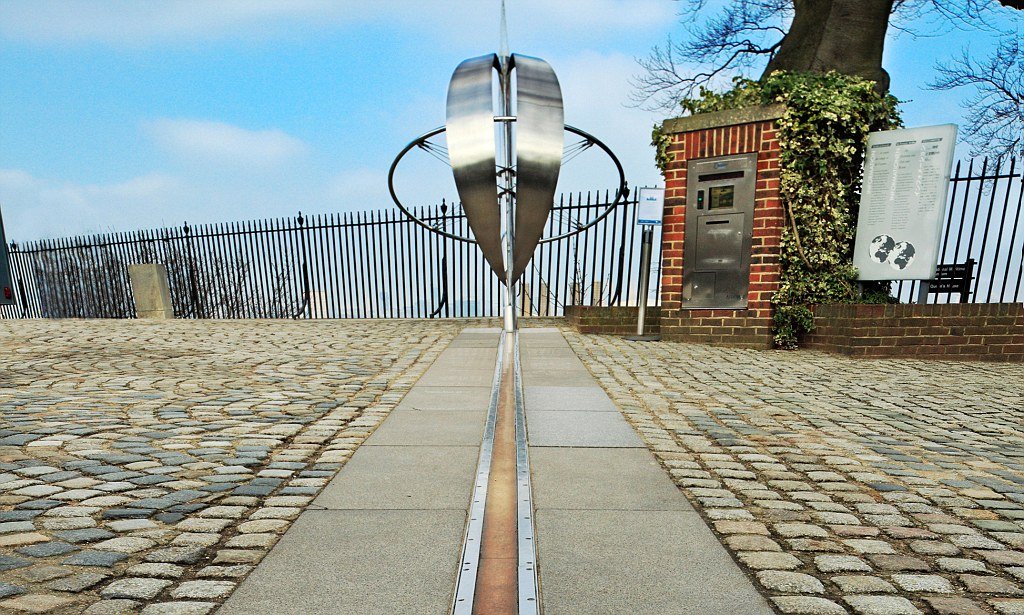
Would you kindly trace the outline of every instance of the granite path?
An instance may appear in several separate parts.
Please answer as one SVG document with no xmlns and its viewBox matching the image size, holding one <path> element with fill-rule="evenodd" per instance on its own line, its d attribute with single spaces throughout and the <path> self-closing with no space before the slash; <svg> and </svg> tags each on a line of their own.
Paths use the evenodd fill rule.
<svg viewBox="0 0 1024 615">
<path fill-rule="evenodd" d="M 1024 365 L 900 360 L 856 360 L 811 352 L 751 351 L 672 343 L 638 343 L 607 336 L 583 336 L 566 330 L 570 344 L 727 547 L 782 613 L 883 615 L 1024 613 Z"/>
<path fill-rule="evenodd" d="M 398 402 L 463 325 L 456 322 L 288 321 L 0 321 L 0 612 L 206 614 L 229 595 Z"/>
</svg>

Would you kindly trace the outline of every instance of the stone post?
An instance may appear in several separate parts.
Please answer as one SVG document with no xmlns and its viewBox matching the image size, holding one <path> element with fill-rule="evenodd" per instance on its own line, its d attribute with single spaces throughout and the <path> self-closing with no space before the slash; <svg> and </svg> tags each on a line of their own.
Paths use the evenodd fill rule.
<svg viewBox="0 0 1024 615">
<path fill-rule="evenodd" d="M 137 315 L 141 319 L 174 319 L 174 313 L 170 295 L 166 267 L 162 264 L 137 264 L 129 266 L 129 274 Z"/>
<path fill-rule="evenodd" d="M 547 283 L 543 281 L 540 282 L 539 301 L 539 316 L 550 316 L 550 304 L 551 300 L 549 287 Z"/>
</svg>

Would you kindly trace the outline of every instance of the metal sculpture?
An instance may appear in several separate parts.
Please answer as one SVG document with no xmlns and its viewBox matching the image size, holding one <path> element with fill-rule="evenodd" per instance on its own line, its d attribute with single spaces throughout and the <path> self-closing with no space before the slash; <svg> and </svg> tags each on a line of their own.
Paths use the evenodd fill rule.
<svg viewBox="0 0 1024 615">
<path fill-rule="evenodd" d="M 515 329 L 514 286 L 526 270 L 538 244 L 574 235 L 598 223 L 629 196 L 622 166 L 608 147 L 591 135 L 565 124 L 561 88 L 552 67 L 542 59 L 519 54 L 490 54 L 463 61 L 455 70 L 448 88 L 445 126 L 429 132 L 410 143 L 395 158 L 388 176 L 389 188 L 396 205 L 415 222 L 446 237 L 477 244 L 489 265 L 505 286 L 504 319 L 506 331 Z M 564 152 L 564 131 L 582 137 L 584 148 L 596 146 L 610 158 L 619 174 L 616 198 L 600 216 L 559 236 L 542 237 L 553 205 Z M 432 226 L 414 216 L 400 201 L 393 182 L 398 164 L 408 152 L 417 147 L 431 151 L 444 151 L 428 140 L 446 132 L 448 158 L 462 205 L 474 238 L 453 234 Z M 495 115 L 493 73 L 498 76 L 498 111 Z"/>
</svg>

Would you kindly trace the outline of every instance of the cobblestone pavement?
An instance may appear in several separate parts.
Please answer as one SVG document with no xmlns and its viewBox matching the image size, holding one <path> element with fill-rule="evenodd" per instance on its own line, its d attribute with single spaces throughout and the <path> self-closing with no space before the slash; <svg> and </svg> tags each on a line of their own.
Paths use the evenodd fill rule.
<svg viewBox="0 0 1024 615">
<path fill-rule="evenodd" d="M 192 614 L 209 613 L 258 562 L 290 524 L 394 406 L 461 327 L 457 322 L 397 321 L 381 322 L 197 321 L 0 321 L 0 612 Z"/>
<path fill-rule="evenodd" d="M 764 352 L 668 343 L 642 344 L 605 336 L 582 336 L 567 330 L 565 336 L 736 558 L 783 613 L 885 615 L 919 614 L 1024 614 L 1024 365 L 848 359 L 810 352 Z"/>
</svg>

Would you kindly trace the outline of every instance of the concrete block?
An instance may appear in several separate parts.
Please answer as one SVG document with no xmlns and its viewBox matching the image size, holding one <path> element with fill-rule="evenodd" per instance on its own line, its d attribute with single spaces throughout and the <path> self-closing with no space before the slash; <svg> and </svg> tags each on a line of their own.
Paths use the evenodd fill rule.
<svg viewBox="0 0 1024 615">
<path fill-rule="evenodd" d="M 170 295 L 167 274 L 165 264 L 137 264 L 128 266 L 131 285 L 138 319 L 174 319 L 174 313 Z"/>
</svg>

